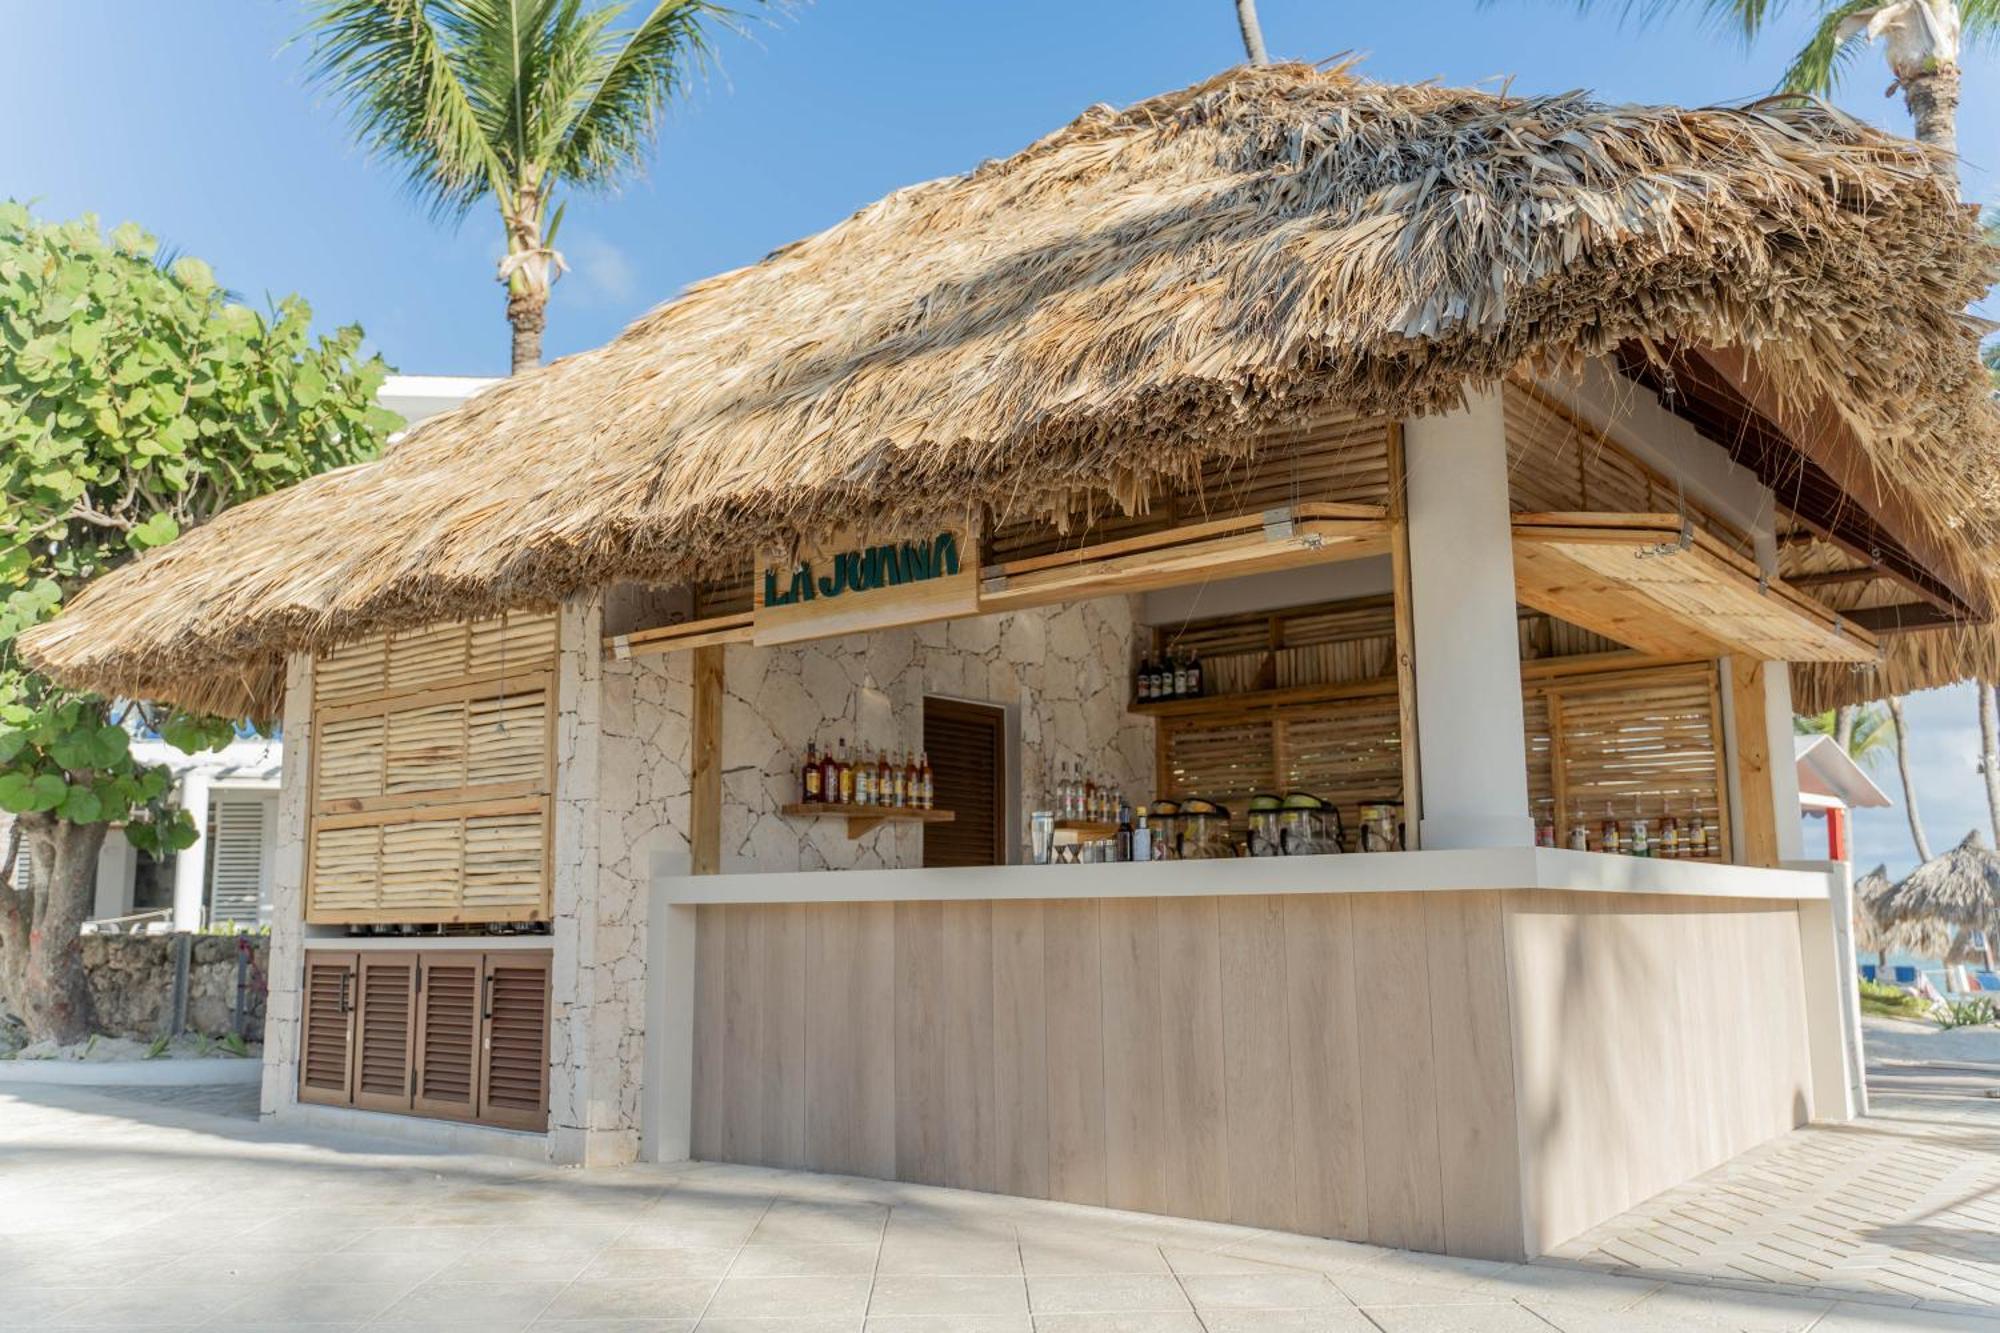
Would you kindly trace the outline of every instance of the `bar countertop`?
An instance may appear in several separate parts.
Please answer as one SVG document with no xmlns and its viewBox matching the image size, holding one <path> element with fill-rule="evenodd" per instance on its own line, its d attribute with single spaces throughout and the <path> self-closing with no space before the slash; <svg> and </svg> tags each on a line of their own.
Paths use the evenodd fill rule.
<svg viewBox="0 0 2000 1333">
<path fill-rule="evenodd" d="M 653 883 L 674 904 L 991 900 L 1484 890 L 1545 890 L 1775 900 L 1819 900 L 1828 897 L 1828 873 L 1821 869 L 1769 869 L 1527 847 L 1514 848 L 1068 865 L 1011 865 L 974 868 L 756 872 L 695 876 L 673 871 L 686 857 L 655 856 Z"/>
</svg>

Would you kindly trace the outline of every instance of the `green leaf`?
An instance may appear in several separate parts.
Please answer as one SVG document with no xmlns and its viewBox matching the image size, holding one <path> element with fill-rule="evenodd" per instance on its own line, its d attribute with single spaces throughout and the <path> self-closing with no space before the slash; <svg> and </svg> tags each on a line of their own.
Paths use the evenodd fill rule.
<svg viewBox="0 0 2000 1333">
<path fill-rule="evenodd" d="M 60 774 L 43 773 L 33 777 L 28 784 L 27 809 L 33 812 L 45 812 L 57 808 L 64 800 L 69 790 L 68 784 Z"/>
<path fill-rule="evenodd" d="M 28 813 L 34 807 L 29 775 L 16 771 L 0 771 L 0 809 L 12 814 Z"/>
<path fill-rule="evenodd" d="M 75 823 L 97 823 L 103 816 L 103 807 L 97 794 L 89 786 L 69 786 L 57 810 L 61 817 Z"/>
<path fill-rule="evenodd" d="M 127 534 L 127 540 L 134 549 L 143 550 L 166 544 L 179 535 L 179 527 L 173 516 L 165 512 L 157 512 L 133 527 Z"/>
</svg>

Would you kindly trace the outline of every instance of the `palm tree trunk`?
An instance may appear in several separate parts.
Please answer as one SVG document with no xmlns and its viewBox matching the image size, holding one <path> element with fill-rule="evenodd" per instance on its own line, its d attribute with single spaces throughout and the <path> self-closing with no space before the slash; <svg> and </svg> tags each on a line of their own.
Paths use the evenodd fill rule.
<svg viewBox="0 0 2000 1333">
<path fill-rule="evenodd" d="M 1927 862 L 1933 858 L 1922 824 L 1912 779 L 1908 751 L 1908 734 L 1902 702 L 1899 696 L 1890 695 L 1887 702 L 1897 742 L 1897 763 L 1905 801 L 1906 814 L 1920 862 Z"/>
<path fill-rule="evenodd" d="M 1270 64 L 1254 0 L 1234 0 L 1239 27 L 1249 63 L 1256 65 Z"/>
<path fill-rule="evenodd" d="M 544 293 L 529 291 L 510 295 L 507 304 L 507 317 L 512 330 L 510 374 L 517 374 L 540 365 L 543 331 L 545 326 L 547 297 Z"/>
<path fill-rule="evenodd" d="M 1834 737 L 1839 748 L 1851 757 L 1854 732 L 1856 727 L 1859 709 L 1853 705 L 1843 705 L 1836 710 L 1834 732 Z"/>
<path fill-rule="evenodd" d="M 1900 80 L 1906 106 L 1913 119 L 1916 139 L 1952 155 L 1953 161 L 1948 169 L 1956 176 L 1956 114 L 1960 97 L 1960 71 L 1956 63 L 1940 62 L 1933 68 L 1904 77 Z"/>
</svg>

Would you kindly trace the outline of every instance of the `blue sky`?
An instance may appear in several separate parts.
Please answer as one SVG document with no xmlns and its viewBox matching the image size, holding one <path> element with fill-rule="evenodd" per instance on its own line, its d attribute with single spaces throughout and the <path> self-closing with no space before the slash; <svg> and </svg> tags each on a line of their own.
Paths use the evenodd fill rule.
<svg viewBox="0 0 2000 1333">
<path fill-rule="evenodd" d="M 304 85 L 301 48 L 286 45 L 303 12 L 290 0 L 0 0 L 8 57 L 0 114 L 13 129 L 0 149 L 0 194 L 29 199 L 49 217 L 96 212 L 109 224 L 132 218 L 177 248 L 210 260 L 225 283 L 253 298 L 299 291 L 327 323 L 360 322 L 392 366 L 415 373 L 497 374 L 507 365 L 496 225 L 482 210 L 456 230 L 432 222 L 401 193 L 397 174 L 355 151 L 338 116 Z M 650 173 L 616 197 L 575 199 L 561 241 L 574 270 L 555 290 L 546 345 L 552 357 L 602 343 L 640 313 L 699 277 L 753 262 L 776 246 L 831 224 L 898 185 L 958 171 L 1020 147 L 1097 102 L 1122 103 L 1200 79 L 1241 58 L 1229 0 L 822 0 L 721 42 L 721 64 L 673 115 Z M 1693 11 L 1639 25 L 1620 21 L 1617 0 L 1584 17 L 1563 0 L 1411 0 L 1392 6 L 1325 0 L 1260 0 L 1272 54 L 1313 60 L 1356 51 L 1376 78 L 1501 83 L 1523 92 L 1591 88 L 1607 99 L 1692 104 L 1745 100 L 1768 91 L 1803 29 L 1808 7 L 1794 3 L 1755 48 L 1705 27 Z M 1935 843 L 1985 821 L 1968 690 L 1915 698 L 1921 791 Z M 1960 126 L 1966 197 L 1992 202 L 2000 172 L 2000 60 L 1972 53 Z M 1857 61 L 1841 103 L 1852 113 L 1907 132 L 1879 57 Z M 1900 810 L 1861 820 L 1859 858 L 1910 861 Z"/>
</svg>

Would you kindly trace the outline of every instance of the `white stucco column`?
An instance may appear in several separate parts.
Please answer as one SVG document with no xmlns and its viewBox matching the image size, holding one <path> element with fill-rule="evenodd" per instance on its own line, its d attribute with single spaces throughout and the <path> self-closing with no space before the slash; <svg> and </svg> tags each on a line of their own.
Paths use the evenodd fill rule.
<svg viewBox="0 0 2000 1333">
<path fill-rule="evenodd" d="M 282 720 L 281 780 L 271 862 L 271 935 L 266 969 L 268 983 L 261 1110 L 266 1117 L 288 1112 L 296 1103 L 302 998 L 304 927 L 303 914 L 311 743 L 313 664 L 309 655 L 295 653 L 288 656 Z"/>
<path fill-rule="evenodd" d="M 205 891 L 206 858 L 208 849 L 207 837 L 210 797 L 210 779 L 206 773 L 196 770 L 186 773 L 181 782 L 180 805 L 193 821 L 197 836 L 193 843 L 176 854 L 173 906 L 173 928 L 177 931 L 193 931 L 201 928 Z"/>
<path fill-rule="evenodd" d="M 1504 422 L 1500 393 L 1494 390 L 1469 394 L 1465 411 L 1407 421 L 1404 432 L 1408 487 L 1408 538 L 1422 792 L 1421 845 L 1425 850 L 1532 846 L 1533 824 L 1529 808 Z"/>
</svg>

